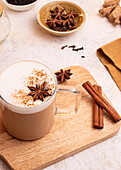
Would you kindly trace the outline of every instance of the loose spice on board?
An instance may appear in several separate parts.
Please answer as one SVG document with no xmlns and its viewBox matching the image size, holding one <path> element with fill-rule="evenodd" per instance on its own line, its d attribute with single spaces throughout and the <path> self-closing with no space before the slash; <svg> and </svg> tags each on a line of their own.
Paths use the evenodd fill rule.
<svg viewBox="0 0 121 170">
<path fill-rule="evenodd" d="M 104 128 L 103 113 L 103 108 L 99 107 L 101 106 L 99 105 L 94 101 L 93 106 L 93 127 L 97 129 L 101 129 Z M 102 95 L 102 90 L 100 86 L 94 85 L 93 86 L 95 89 L 96 90 Z"/>
<path fill-rule="evenodd" d="M 60 69 L 60 71 L 55 73 L 58 81 L 60 81 L 62 84 L 66 79 L 70 79 L 70 76 L 74 73 L 71 73 L 71 69 L 66 70 Z"/>
<path fill-rule="evenodd" d="M 100 106 L 107 112 L 114 122 L 117 122 L 121 120 L 121 118 L 119 114 L 117 112 L 110 104 L 97 90 L 96 91 L 92 84 L 88 81 L 84 83 L 82 84 L 84 85 L 82 85 L 86 91 L 90 94 L 95 101 Z"/>
</svg>

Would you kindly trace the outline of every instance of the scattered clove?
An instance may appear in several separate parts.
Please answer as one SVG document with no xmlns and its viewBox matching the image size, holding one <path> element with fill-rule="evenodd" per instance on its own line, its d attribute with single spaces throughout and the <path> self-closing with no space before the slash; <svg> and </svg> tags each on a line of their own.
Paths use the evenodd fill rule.
<svg viewBox="0 0 121 170">
<path fill-rule="evenodd" d="M 67 48 L 73 48 L 73 50 L 76 46 L 77 45 L 72 45 Z"/>
<path fill-rule="evenodd" d="M 75 49 L 76 51 L 83 50 L 85 49 L 82 47 L 80 48 Z"/>
<path fill-rule="evenodd" d="M 69 45 L 66 45 L 64 46 L 61 47 L 62 50 L 68 46 Z"/>
<path fill-rule="evenodd" d="M 73 48 L 72 51 L 77 51 L 85 49 L 82 47 L 80 48 L 76 48 L 78 49 Z"/>
<path fill-rule="evenodd" d="M 63 50 L 65 47 L 72 48 L 72 51 L 77 51 L 77 52 L 81 50 L 85 50 L 84 49 L 83 47 L 77 48 L 76 49 L 76 45 L 70 45 L 72 46 L 64 45 L 66 46 L 62 46 L 61 49 Z"/>
</svg>

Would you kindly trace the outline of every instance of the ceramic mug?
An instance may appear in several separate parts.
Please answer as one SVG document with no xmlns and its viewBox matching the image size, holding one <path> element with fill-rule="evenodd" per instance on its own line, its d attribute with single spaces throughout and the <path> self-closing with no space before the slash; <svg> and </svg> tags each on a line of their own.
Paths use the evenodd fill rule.
<svg viewBox="0 0 121 170">
<path fill-rule="evenodd" d="M 56 93 L 60 91 L 69 91 L 72 93 L 77 93 L 77 95 L 79 91 L 75 87 L 69 86 L 59 86 L 60 89 L 57 88 L 57 80 L 55 75 L 48 67 L 43 64 L 39 63 L 40 65 L 40 69 L 42 65 L 43 66 L 48 70 L 50 71 L 54 78 L 55 83 L 55 87 L 54 91 L 52 95 L 49 99 L 43 102 L 39 105 L 30 107 L 21 107 L 11 104 L 5 100 L 4 99 L 1 94 L 0 98 L 0 102 L 2 117 L 2 121 L 5 128 L 8 132 L 10 134 L 15 137 L 19 139 L 26 140 L 34 140 L 40 138 L 44 136 L 49 132 L 52 127 L 54 123 L 55 117 L 56 111 L 57 113 L 56 104 Z M 39 62 L 31 61 L 20 61 L 22 62 L 13 63 L 15 64 L 23 62 L 32 62 L 37 63 Z M 7 67 L 8 70 L 11 65 Z M 4 70 L 3 70 L 0 75 L 1 77 L 1 75 Z"/>
</svg>

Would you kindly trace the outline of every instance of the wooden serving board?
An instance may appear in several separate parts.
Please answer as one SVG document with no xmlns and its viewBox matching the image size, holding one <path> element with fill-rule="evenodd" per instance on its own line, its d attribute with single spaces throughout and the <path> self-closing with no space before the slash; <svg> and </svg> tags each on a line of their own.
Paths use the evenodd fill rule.
<svg viewBox="0 0 121 170">
<path fill-rule="evenodd" d="M 93 84 L 96 84 L 96 82 L 89 72 L 85 69 L 79 66 L 73 66 L 69 67 L 73 73 L 72 78 L 64 83 L 68 85 L 73 85 L 80 88 L 81 92 L 81 97 L 80 102 L 79 109 L 77 113 L 73 115 L 56 115 L 55 123 L 49 134 L 42 138 L 38 140 L 32 141 L 24 141 L 18 140 L 9 135 L 6 131 L 2 125 L 1 118 L 0 121 L 0 158 L 4 160 L 12 169 L 20 169 L 24 170 L 35 169 L 41 169 L 48 166 L 77 153 L 92 146 L 109 138 L 115 135 L 118 131 L 120 127 L 120 123 L 113 123 L 111 119 L 105 114 L 104 117 L 104 129 L 100 130 L 94 129 L 92 125 L 93 101 L 93 100 L 87 92 L 81 87 L 84 82 L 88 80 Z M 60 100 L 59 98 L 58 96 L 58 100 Z"/>
</svg>

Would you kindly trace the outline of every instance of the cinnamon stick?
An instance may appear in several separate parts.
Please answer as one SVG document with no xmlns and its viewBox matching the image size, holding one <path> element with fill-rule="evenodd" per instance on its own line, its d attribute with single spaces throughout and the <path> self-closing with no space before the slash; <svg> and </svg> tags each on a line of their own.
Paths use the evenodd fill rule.
<svg viewBox="0 0 121 170">
<path fill-rule="evenodd" d="M 103 110 L 94 100 L 94 106 L 93 110 L 94 108 L 93 113 L 93 127 L 98 129 L 102 129 L 104 127 L 103 118 Z M 102 90 L 100 86 L 95 85 L 93 86 L 95 89 L 96 90 L 101 94 L 102 94 Z"/>
<path fill-rule="evenodd" d="M 82 85 L 85 89 L 92 97 L 106 112 L 110 115 L 113 120 L 113 121 L 117 122 L 121 120 L 121 117 L 120 116 L 116 111 L 108 102 L 98 91 L 96 91 L 92 84 L 88 81 L 86 82 Z"/>
<path fill-rule="evenodd" d="M 99 118 L 100 122 L 99 121 L 100 128 L 102 128 L 104 127 L 103 116 L 103 108 L 101 107 L 99 107 L 99 111 L 100 119 Z M 101 86 L 98 86 L 98 90 L 101 95 L 102 95 L 102 90 Z"/>
</svg>

